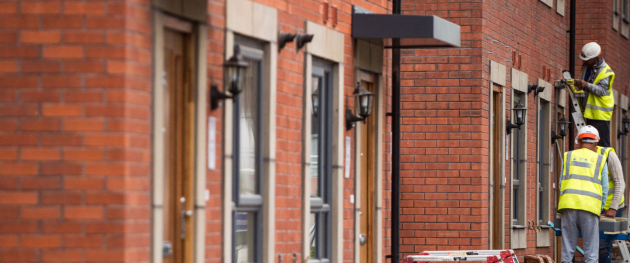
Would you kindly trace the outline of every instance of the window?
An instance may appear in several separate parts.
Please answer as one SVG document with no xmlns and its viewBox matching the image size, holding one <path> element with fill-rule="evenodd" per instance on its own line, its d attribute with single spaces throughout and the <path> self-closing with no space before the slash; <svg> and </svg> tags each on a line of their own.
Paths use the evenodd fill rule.
<svg viewBox="0 0 630 263">
<path fill-rule="evenodd" d="M 550 150 L 548 137 L 550 131 L 549 130 L 550 125 L 549 114 L 550 107 L 549 102 L 541 99 L 539 103 L 538 112 L 538 134 L 537 138 L 538 142 L 538 176 L 537 180 L 538 196 L 538 214 L 537 219 L 541 225 L 546 223 L 549 219 L 547 202 L 545 202 L 548 198 L 548 188 L 549 158 L 549 152 Z"/>
<path fill-rule="evenodd" d="M 511 163 L 512 169 L 512 186 L 513 190 L 512 205 L 512 225 L 516 228 L 521 228 L 525 226 L 525 216 L 526 209 L 525 205 L 526 187 L 525 180 L 527 168 L 526 167 L 527 164 L 526 159 L 526 146 L 527 124 L 525 123 L 519 128 L 513 129 L 511 134 L 512 154 L 511 153 L 512 159 Z M 527 106 L 526 94 L 515 90 L 512 99 L 512 108 L 519 102 L 520 102 Z M 515 122 L 514 117 L 510 121 Z"/>
<path fill-rule="evenodd" d="M 233 263 L 262 262 L 262 227 L 262 208 L 263 200 L 262 193 L 263 153 L 262 133 L 263 129 L 262 114 L 262 88 L 263 54 L 262 48 L 253 43 L 244 40 L 236 43 L 244 42 L 249 45 L 241 45 L 241 53 L 248 63 L 243 91 L 234 98 L 234 102 L 232 119 L 233 123 L 233 141 L 233 200 L 234 204 L 233 241 Z"/>
<path fill-rule="evenodd" d="M 630 0 L 621 0 L 622 2 L 622 10 L 621 8 L 622 19 L 626 24 L 629 23 L 630 23 L 629 18 L 630 20 L 629 9 L 629 2 Z"/>
<path fill-rule="evenodd" d="M 314 105 L 312 117 L 311 134 L 311 174 L 310 207 L 311 213 L 309 222 L 310 240 L 310 257 L 311 261 L 328 261 L 331 256 L 331 246 L 332 218 L 331 214 L 332 188 L 332 122 L 333 109 L 332 66 L 318 60 L 314 60 L 312 74 L 312 82 L 313 94 L 317 94 L 318 98 L 318 105 Z"/>
<path fill-rule="evenodd" d="M 537 201 L 536 222 L 538 225 L 545 226 L 551 217 L 550 212 L 554 207 L 551 203 L 551 170 L 551 161 L 553 150 L 551 143 L 551 102 L 551 84 L 539 80 L 539 85 L 544 84 L 549 91 L 539 94 L 538 98 L 537 127 L 537 167 Z M 536 247 L 547 247 L 551 245 L 551 241 L 547 232 L 538 232 L 536 236 Z"/>
<path fill-rule="evenodd" d="M 630 134 L 626 134 L 628 135 L 622 136 L 617 140 L 617 146 L 615 149 L 622 164 L 622 169 L 626 175 L 627 167 L 627 139 Z M 618 130 L 622 130 L 623 128 L 623 124 L 622 122 L 623 118 L 624 118 L 628 116 L 628 111 L 624 109 L 621 109 L 621 116 L 617 119 L 618 123 L 617 127 L 619 127 Z M 617 133 L 617 129 L 612 132 Z M 615 137 L 617 136 L 612 136 Z"/>
</svg>

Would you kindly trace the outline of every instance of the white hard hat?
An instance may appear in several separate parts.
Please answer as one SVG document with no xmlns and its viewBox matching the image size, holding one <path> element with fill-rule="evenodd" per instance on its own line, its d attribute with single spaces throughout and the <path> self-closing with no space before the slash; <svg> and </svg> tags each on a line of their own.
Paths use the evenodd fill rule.
<svg viewBox="0 0 630 263">
<path fill-rule="evenodd" d="M 600 45 L 595 42 L 592 42 L 585 44 L 582 49 L 581 53 L 579 57 L 584 61 L 594 58 L 600 55 L 601 55 L 601 49 Z"/>
<path fill-rule="evenodd" d="M 575 139 L 575 144 L 577 144 L 578 140 L 585 139 L 591 139 L 595 142 L 598 142 L 600 139 L 599 133 L 597 129 L 590 125 L 588 125 L 583 127 L 578 130 L 578 133 Z"/>
</svg>

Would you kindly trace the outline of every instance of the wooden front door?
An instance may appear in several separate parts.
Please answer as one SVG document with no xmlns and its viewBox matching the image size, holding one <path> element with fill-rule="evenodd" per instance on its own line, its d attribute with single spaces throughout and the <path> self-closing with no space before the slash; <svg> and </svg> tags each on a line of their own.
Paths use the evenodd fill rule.
<svg viewBox="0 0 630 263">
<path fill-rule="evenodd" d="M 505 132 L 503 123 L 502 122 L 502 87 L 497 85 L 493 84 L 492 98 L 492 118 L 491 122 L 493 135 L 492 140 L 492 158 L 493 162 L 492 169 L 492 201 L 491 205 L 492 209 L 492 216 L 491 227 L 492 231 L 491 244 L 491 248 L 495 250 L 502 249 L 504 240 L 502 235 L 503 223 L 503 198 L 504 178 L 501 167 L 504 162 L 503 158 L 501 156 L 503 143 L 501 134 Z"/>
<path fill-rule="evenodd" d="M 163 191 L 163 218 L 164 248 L 172 248 L 163 250 L 163 263 L 187 263 L 192 262 L 193 250 L 193 214 L 194 208 L 193 191 L 194 139 L 195 101 L 193 89 L 194 77 L 194 37 L 188 33 L 164 28 L 164 73 L 162 87 L 164 98 L 164 126 L 162 130 L 164 134 L 165 166 L 165 171 L 163 175 L 164 186 Z"/>
<path fill-rule="evenodd" d="M 374 249 L 375 251 L 374 235 L 375 201 L 374 197 L 375 191 L 375 163 L 376 159 L 375 146 L 376 141 L 375 126 L 376 118 L 375 109 L 372 109 L 372 113 L 367 119 L 365 124 L 359 122 L 355 125 L 360 126 L 361 140 L 359 153 L 360 155 L 360 216 L 359 230 L 360 254 L 360 263 L 370 263 L 374 262 Z M 375 93 L 375 77 L 370 74 L 362 74 L 360 85 L 364 86 L 369 92 Z"/>
</svg>

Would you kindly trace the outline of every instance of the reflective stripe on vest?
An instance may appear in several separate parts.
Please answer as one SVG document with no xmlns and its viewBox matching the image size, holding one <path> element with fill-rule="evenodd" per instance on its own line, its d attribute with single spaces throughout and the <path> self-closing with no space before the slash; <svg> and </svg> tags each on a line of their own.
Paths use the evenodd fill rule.
<svg viewBox="0 0 630 263">
<path fill-rule="evenodd" d="M 597 84 L 601 80 L 610 77 L 610 80 L 608 84 L 608 88 L 604 96 L 598 96 L 591 92 L 588 97 L 586 106 L 585 108 L 584 117 L 590 119 L 610 121 L 612 117 L 612 113 L 614 108 L 614 96 L 612 90 L 615 74 L 607 64 L 606 67 L 600 71 L 593 83 L 593 84 Z"/>
<path fill-rule="evenodd" d="M 604 163 L 604 156 L 585 148 L 568 152 L 564 154 L 565 160 L 562 177 L 558 210 L 569 209 L 584 210 L 599 215 L 602 207 L 602 187 L 601 174 Z"/>
<path fill-rule="evenodd" d="M 609 170 L 609 179 L 608 183 L 609 187 L 607 199 L 605 204 L 604 209 L 609 209 L 613 198 L 613 194 L 615 186 L 614 181 L 613 181 Z M 607 164 L 608 158 L 611 151 L 616 152 L 613 147 L 602 147 L 598 146 L 598 153 L 604 156 L 604 163 Z M 620 204 L 623 204 L 625 200 L 625 196 L 622 194 L 620 202 Z"/>
</svg>

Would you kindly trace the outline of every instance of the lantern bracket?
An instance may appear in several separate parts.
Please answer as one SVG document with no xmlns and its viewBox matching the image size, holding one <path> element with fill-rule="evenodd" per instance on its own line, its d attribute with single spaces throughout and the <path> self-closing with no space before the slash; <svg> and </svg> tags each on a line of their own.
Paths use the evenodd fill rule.
<svg viewBox="0 0 630 263">
<path fill-rule="evenodd" d="M 507 119 L 506 124 L 506 131 L 507 135 L 510 135 L 512 129 L 517 128 L 520 130 L 521 125 L 515 124 L 512 123 L 510 119 Z"/>
<path fill-rule="evenodd" d="M 221 100 L 230 99 L 234 97 L 218 90 L 218 85 L 214 84 L 212 86 L 211 84 L 210 96 L 209 101 L 210 99 L 210 106 L 211 110 L 215 110 L 215 109 L 219 108 Z"/>
<path fill-rule="evenodd" d="M 559 135 L 554 131 L 552 131 L 551 134 L 551 143 L 554 144 L 555 144 L 558 139 L 562 139 L 564 137 Z"/>
<path fill-rule="evenodd" d="M 346 116 L 345 114 L 346 122 L 346 130 L 351 130 L 354 126 L 354 122 L 361 121 L 364 123 L 366 122 L 366 118 L 354 115 L 350 109 L 346 109 Z"/>
</svg>

